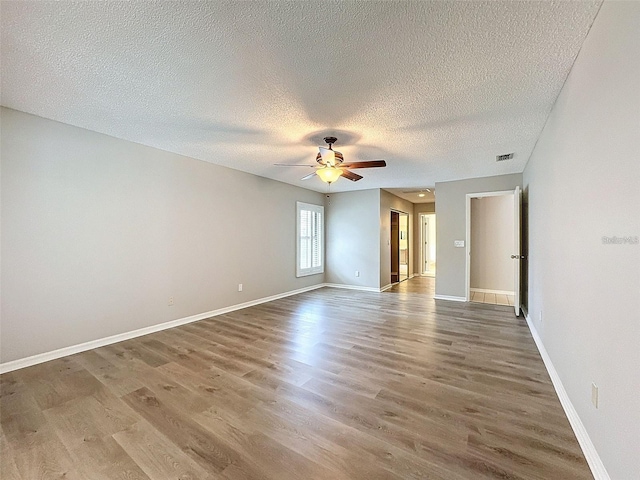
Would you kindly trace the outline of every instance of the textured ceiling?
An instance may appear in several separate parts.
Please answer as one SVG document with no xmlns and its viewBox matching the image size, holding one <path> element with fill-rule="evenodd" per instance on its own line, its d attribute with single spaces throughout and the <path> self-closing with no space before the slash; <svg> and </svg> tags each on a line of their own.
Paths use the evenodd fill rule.
<svg viewBox="0 0 640 480">
<path fill-rule="evenodd" d="M 407 189 L 433 186 L 436 181 L 521 172 L 599 7 L 599 0 L 586 2 L 447 1 L 391 2 L 240 2 L 2 2 L 2 105 L 18 110 L 319 191 L 327 188 L 318 178 L 300 182 L 308 170 L 298 167 L 272 167 L 273 163 L 313 163 L 323 136 L 334 134 L 347 161 L 385 158 L 389 167 L 359 171 L 365 178 L 356 183 L 341 179 L 332 186 L 332 191 L 386 187 Z M 513 161 L 495 163 L 495 155 L 516 152 Z"/>
</svg>

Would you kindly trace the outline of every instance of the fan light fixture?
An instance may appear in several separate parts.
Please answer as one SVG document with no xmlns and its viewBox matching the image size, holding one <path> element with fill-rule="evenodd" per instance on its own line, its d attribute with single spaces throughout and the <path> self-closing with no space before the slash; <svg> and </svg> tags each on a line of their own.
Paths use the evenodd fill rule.
<svg viewBox="0 0 640 480">
<path fill-rule="evenodd" d="M 342 174 L 342 170 L 335 167 L 329 164 L 324 167 L 316 170 L 316 174 L 320 177 L 320 179 L 326 183 L 330 184 L 336 181 Z"/>
<path fill-rule="evenodd" d="M 325 183 L 330 184 L 342 177 L 354 182 L 364 178 L 352 170 L 355 169 L 385 167 L 387 163 L 383 160 L 360 161 L 344 163 L 344 158 L 341 152 L 333 150 L 332 145 L 337 141 L 337 137 L 324 137 L 325 142 L 328 144 L 328 148 L 324 147 L 319 147 L 319 153 L 316 154 L 316 161 L 319 166 L 302 164 L 274 164 L 278 166 L 290 167 L 294 166 L 315 168 L 313 172 L 303 177 L 301 180 L 306 180 L 317 176 Z"/>
<path fill-rule="evenodd" d="M 325 167 L 318 169 L 316 173 L 323 182 L 330 184 L 336 181 L 343 173 L 339 168 L 336 168 L 336 155 L 332 148 L 332 144 L 329 142 L 329 148 L 319 147 L 320 155 L 324 163 Z M 334 141 L 336 139 L 330 139 Z"/>
</svg>

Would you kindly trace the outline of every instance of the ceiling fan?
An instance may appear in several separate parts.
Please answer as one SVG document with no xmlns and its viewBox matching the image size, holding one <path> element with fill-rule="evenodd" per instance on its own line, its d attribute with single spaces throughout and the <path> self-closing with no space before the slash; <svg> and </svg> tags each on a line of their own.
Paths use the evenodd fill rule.
<svg viewBox="0 0 640 480">
<path fill-rule="evenodd" d="M 337 141 L 337 137 L 325 137 L 324 141 L 328 144 L 328 148 L 324 147 L 319 147 L 319 152 L 316 157 L 316 162 L 320 165 L 293 164 L 274 164 L 277 166 L 301 166 L 316 169 L 313 173 L 305 176 L 300 180 L 307 180 L 317 175 L 323 181 L 329 184 L 333 183 L 341 176 L 355 182 L 363 178 L 363 177 L 349 170 L 354 169 L 380 167 L 385 167 L 387 163 L 383 160 L 363 161 L 358 162 L 344 163 L 344 159 L 342 153 L 332 149 L 332 145 Z"/>
</svg>

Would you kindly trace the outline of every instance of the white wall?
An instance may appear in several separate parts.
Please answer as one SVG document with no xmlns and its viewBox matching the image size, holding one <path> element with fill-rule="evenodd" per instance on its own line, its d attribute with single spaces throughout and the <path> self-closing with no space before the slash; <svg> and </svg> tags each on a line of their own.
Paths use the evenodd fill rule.
<svg viewBox="0 0 640 480">
<path fill-rule="evenodd" d="M 410 231 L 408 235 L 409 241 L 409 275 L 413 275 L 414 260 L 413 233 L 410 228 L 414 225 L 413 218 L 413 204 L 384 190 L 380 190 L 379 217 L 379 257 L 380 261 L 379 280 L 380 287 L 385 287 L 391 283 L 391 248 L 390 244 L 391 224 L 391 210 L 395 210 L 401 212 L 409 214 L 409 219 L 408 223 Z"/>
<path fill-rule="evenodd" d="M 296 201 L 323 204 L 324 195 L 289 185 L 7 109 L 1 109 L 1 287 L 1 363 L 324 282 L 323 275 L 295 278 L 295 227 Z M 176 304 L 169 308 L 168 297 L 173 296 Z M 237 292 L 238 283 L 244 283 L 244 292 Z"/>
<path fill-rule="evenodd" d="M 473 193 L 514 190 L 516 186 L 522 185 L 522 174 L 513 174 L 438 183 L 436 185 L 437 198 L 436 205 L 437 229 L 437 243 L 436 247 L 438 262 L 436 270 L 436 295 L 465 298 L 466 294 L 466 260 L 465 256 L 466 248 L 460 248 L 454 247 L 454 240 L 465 240 L 466 234 L 466 194 Z"/>
<path fill-rule="evenodd" d="M 471 241 L 470 284 L 472 288 L 514 292 L 514 260 L 510 258 L 511 254 L 519 253 L 514 250 L 514 195 L 502 195 L 476 198 L 471 198 Z"/>
<path fill-rule="evenodd" d="M 330 194 L 325 202 L 327 255 L 326 282 L 329 283 L 374 288 L 379 289 L 380 255 L 380 223 L 380 189 L 375 189 L 358 191 Z M 360 277 L 355 276 L 356 271 L 360 271 Z"/>
<path fill-rule="evenodd" d="M 602 237 L 640 236 L 640 3 L 605 1 L 585 42 L 524 172 L 524 184 L 529 213 L 529 269 L 528 310 L 569 396 L 612 479 L 623 480 L 640 478 L 640 244 L 603 244 Z M 591 403 L 591 382 L 599 386 L 600 402 L 598 410 Z"/>
</svg>

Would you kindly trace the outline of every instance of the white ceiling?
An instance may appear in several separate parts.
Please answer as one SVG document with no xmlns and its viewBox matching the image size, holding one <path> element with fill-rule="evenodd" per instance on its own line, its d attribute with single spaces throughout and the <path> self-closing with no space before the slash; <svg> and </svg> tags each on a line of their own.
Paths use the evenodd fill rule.
<svg viewBox="0 0 640 480">
<path fill-rule="evenodd" d="M 303 182 L 298 180 L 309 171 L 301 167 L 276 168 L 273 163 L 313 163 L 323 136 L 334 134 L 347 161 L 386 158 L 388 165 L 385 169 L 357 170 L 365 178 L 356 183 L 341 179 L 332 186 L 332 191 L 375 188 L 421 188 L 434 186 L 436 181 L 521 172 L 602 1 L 579 2 L 454 1 L 382 2 L 357 1 L 269 2 L 2 2 L 2 105 L 18 110 L 319 191 L 326 191 L 326 185 L 316 178 Z M 495 155 L 516 152 L 513 161 L 495 163 Z"/>
</svg>

